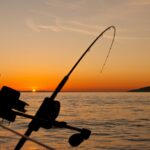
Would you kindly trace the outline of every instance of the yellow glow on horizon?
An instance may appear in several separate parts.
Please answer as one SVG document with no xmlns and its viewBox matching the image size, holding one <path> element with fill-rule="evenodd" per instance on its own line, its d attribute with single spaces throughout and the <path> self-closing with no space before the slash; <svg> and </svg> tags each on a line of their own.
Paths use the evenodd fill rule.
<svg viewBox="0 0 150 150">
<path fill-rule="evenodd" d="M 32 89 L 32 92 L 36 92 L 36 89 Z"/>
</svg>

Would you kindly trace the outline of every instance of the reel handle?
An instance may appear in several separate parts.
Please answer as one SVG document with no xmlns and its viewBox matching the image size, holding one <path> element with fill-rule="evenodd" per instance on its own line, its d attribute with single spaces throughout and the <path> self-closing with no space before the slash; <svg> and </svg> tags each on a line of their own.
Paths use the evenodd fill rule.
<svg viewBox="0 0 150 150">
<path fill-rule="evenodd" d="M 74 134 L 70 137 L 68 141 L 71 146 L 75 147 L 80 145 L 83 141 L 88 139 L 90 137 L 91 133 L 91 131 L 87 129 L 84 128 L 82 129 L 68 125 L 67 124 L 66 122 L 61 122 L 55 121 L 54 126 L 56 127 L 69 129 L 74 130 L 80 132 L 75 134 Z"/>
</svg>

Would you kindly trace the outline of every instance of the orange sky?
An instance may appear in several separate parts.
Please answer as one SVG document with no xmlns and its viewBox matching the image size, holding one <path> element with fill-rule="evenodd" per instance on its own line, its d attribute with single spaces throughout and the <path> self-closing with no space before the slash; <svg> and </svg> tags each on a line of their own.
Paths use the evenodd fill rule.
<svg viewBox="0 0 150 150">
<path fill-rule="evenodd" d="M 43 1 L 39 0 L 22 1 L 18 0 L 9 1 L 0 1 L 0 16 L 1 20 L 0 31 L 0 42 L 1 40 L 0 49 L 0 87 L 6 85 L 19 90 L 30 90 L 34 89 L 41 90 L 54 90 L 57 85 L 68 72 L 83 52 L 101 31 L 111 25 L 115 25 L 117 30 L 116 39 L 106 66 L 102 74 L 101 75 L 100 70 L 107 54 L 113 32 L 113 30 L 108 31 L 96 44 L 87 55 L 83 61 L 79 65 L 70 77 L 70 78 L 63 90 L 76 91 L 125 91 L 132 88 L 136 88 L 150 85 L 150 28 L 149 30 L 150 22 L 149 16 L 150 12 L 150 0 L 126 0 L 122 1 L 118 0 L 92 0 L 68 0 L 47 0 Z"/>
</svg>

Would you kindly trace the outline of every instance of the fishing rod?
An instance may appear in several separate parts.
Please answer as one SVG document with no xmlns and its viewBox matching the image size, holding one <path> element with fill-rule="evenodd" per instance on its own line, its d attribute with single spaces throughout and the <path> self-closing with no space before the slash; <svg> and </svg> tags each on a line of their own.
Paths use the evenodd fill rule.
<svg viewBox="0 0 150 150">
<path fill-rule="evenodd" d="M 101 72 L 102 72 L 109 56 L 112 46 L 113 45 L 116 32 L 116 30 L 115 26 L 109 26 L 109 27 L 102 31 L 96 38 L 89 46 L 81 56 L 70 70 L 64 77 L 58 85 L 55 90 L 50 97 L 44 99 L 44 100 L 39 109 L 35 115 L 36 118 L 40 118 L 48 120 L 51 120 L 52 123 L 50 124 L 44 123 L 46 122 L 41 122 L 36 119 L 32 119 L 24 135 L 29 137 L 33 131 L 39 131 L 37 130 L 41 127 L 48 129 L 50 129 L 53 125 L 58 126 L 57 125 L 60 127 L 61 126 L 65 128 L 70 127 L 65 124 L 59 123 L 56 125 L 54 124 L 56 123 L 55 120 L 57 117 L 59 113 L 60 109 L 60 105 L 59 101 L 56 101 L 55 99 L 57 95 L 61 90 L 64 86 L 65 84 L 68 80 L 70 76 L 80 62 L 87 53 L 88 52 L 89 52 L 91 48 L 96 42 L 104 33 L 110 29 L 113 29 L 114 31 L 113 37 L 108 53 L 103 65 L 102 68 Z M 77 130 L 80 132 L 81 132 L 82 137 L 85 139 L 89 138 L 91 131 L 87 129 Z M 18 143 L 15 148 L 15 150 L 20 150 L 26 141 L 26 138 L 22 137 Z M 70 142 L 75 141 L 74 139 L 77 138 L 81 140 L 79 141 L 83 141 L 83 140 L 79 134 L 75 134 L 70 138 Z M 77 145 L 79 144 L 74 144 Z"/>
</svg>

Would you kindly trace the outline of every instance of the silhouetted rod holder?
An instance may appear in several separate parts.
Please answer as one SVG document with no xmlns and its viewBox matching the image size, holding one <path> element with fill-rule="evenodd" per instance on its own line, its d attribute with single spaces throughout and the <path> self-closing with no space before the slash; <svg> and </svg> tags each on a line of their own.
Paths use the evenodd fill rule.
<svg viewBox="0 0 150 150">
<path fill-rule="evenodd" d="M 21 93 L 13 89 L 6 86 L 3 86 L 0 92 L 0 117 L 8 121 L 13 122 L 15 121 L 16 115 L 15 111 L 14 110 L 20 111 L 21 112 L 25 112 L 26 110 L 25 111 L 25 106 L 28 105 L 28 104 L 20 100 L 19 101 L 20 94 Z"/>
<path fill-rule="evenodd" d="M 71 74 L 75 69 L 77 66 L 87 53 L 88 52 L 89 52 L 92 47 L 101 36 L 108 30 L 112 28 L 114 31 L 113 38 L 107 55 L 103 65 L 102 68 L 101 73 L 105 65 L 109 55 L 114 41 L 116 30 L 115 26 L 110 26 L 101 32 L 89 46 L 84 52 L 81 56 L 73 66 L 68 73 L 61 81 L 58 85 L 55 90 L 52 94 L 51 97 L 44 100 L 36 114 L 35 117 L 39 117 L 45 119 L 49 119 L 53 121 L 51 122 L 55 122 L 55 120 L 59 113 L 59 110 L 56 111 L 56 115 L 53 119 L 51 115 L 49 117 L 49 114 L 47 114 L 52 112 L 48 110 L 51 109 L 55 110 L 55 108 L 54 109 L 50 106 L 50 107 L 46 105 L 50 105 L 51 105 L 51 103 L 55 99 L 57 95 L 61 90 L 62 89 L 69 78 Z M 29 135 L 33 132 L 31 131 L 36 131 L 40 128 L 38 127 L 50 128 L 51 126 L 52 125 L 39 124 L 34 118 L 29 125 L 29 126 L 26 132 L 25 133 L 26 136 L 31 136 Z M 73 136 L 72 137 L 70 141 L 71 141 L 72 145 L 76 146 L 83 141 L 84 137 L 78 134 Z M 26 139 L 22 138 L 17 145 L 15 149 L 15 150 L 19 150 L 23 145 L 25 143 Z M 81 139 L 76 143 L 74 145 L 74 139 L 76 139 L 77 138 Z M 52 104 L 53 106 L 57 105 L 56 107 L 56 108 L 59 107 L 58 104 L 59 106 L 58 102 L 54 103 L 56 104 Z"/>
</svg>

